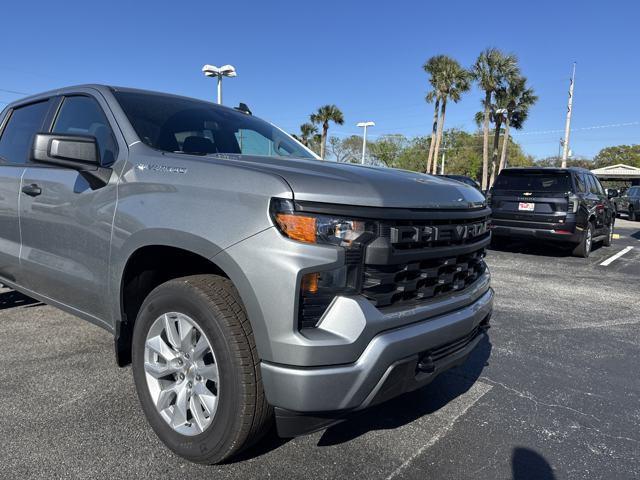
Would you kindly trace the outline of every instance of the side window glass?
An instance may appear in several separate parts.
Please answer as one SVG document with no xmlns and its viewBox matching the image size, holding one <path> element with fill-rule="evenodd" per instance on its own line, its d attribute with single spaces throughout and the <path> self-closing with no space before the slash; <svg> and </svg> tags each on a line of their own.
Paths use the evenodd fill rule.
<svg viewBox="0 0 640 480">
<path fill-rule="evenodd" d="M 273 140 L 266 137 L 258 131 L 250 129 L 239 129 L 235 134 L 240 150 L 242 154 L 268 156 L 291 156 L 293 152 L 288 149 L 286 144 L 275 134 Z"/>
<path fill-rule="evenodd" d="M 586 177 L 588 181 L 589 189 L 590 193 L 594 194 L 598 194 L 598 190 L 596 185 L 594 177 L 590 175 L 586 175 Z"/>
<path fill-rule="evenodd" d="M 65 98 L 57 117 L 52 132 L 59 133 L 77 135 L 86 135 L 95 137 L 97 141 L 101 162 L 104 165 L 109 165 L 115 160 L 116 150 L 116 143 L 110 126 L 102 110 L 97 101 L 92 98 L 84 96 L 74 96 Z"/>
<path fill-rule="evenodd" d="M 0 138 L 0 158 L 7 162 L 15 164 L 26 164 L 30 156 L 30 152 L 35 134 L 41 131 L 44 118 L 48 110 L 49 102 L 45 101 L 17 108 L 11 113 L 8 121 Z"/>
<path fill-rule="evenodd" d="M 586 188 L 584 176 L 582 174 L 578 174 L 575 176 L 576 182 L 576 184 L 578 192 L 582 193 L 586 193 L 587 192 L 587 188 Z"/>
<path fill-rule="evenodd" d="M 595 177 L 592 177 L 595 184 L 598 192 L 597 193 L 601 195 L 605 195 L 605 193 L 604 189 L 601 184 L 598 178 L 594 176 Z"/>
</svg>

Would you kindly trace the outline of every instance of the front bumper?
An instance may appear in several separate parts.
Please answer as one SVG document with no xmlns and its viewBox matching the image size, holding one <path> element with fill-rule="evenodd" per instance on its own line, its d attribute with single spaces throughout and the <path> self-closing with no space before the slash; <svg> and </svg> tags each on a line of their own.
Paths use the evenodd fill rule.
<svg viewBox="0 0 640 480">
<path fill-rule="evenodd" d="M 261 366 L 263 380 L 269 403 L 277 408 L 280 435 L 289 436 L 324 427 L 335 422 L 335 417 L 347 412 L 365 408 L 426 385 L 440 373 L 464 362 L 470 353 L 484 336 L 493 307 L 493 290 L 489 288 L 472 304 L 422 321 L 379 333 L 371 340 L 355 363 L 322 367 L 294 367 L 263 362 Z M 293 421 L 302 415 L 312 419 L 320 419 L 325 421 Z"/>
</svg>

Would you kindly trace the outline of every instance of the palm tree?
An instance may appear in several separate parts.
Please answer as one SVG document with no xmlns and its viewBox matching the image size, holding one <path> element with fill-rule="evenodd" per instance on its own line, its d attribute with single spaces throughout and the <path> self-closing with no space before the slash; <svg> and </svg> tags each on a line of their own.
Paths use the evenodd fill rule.
<svg viewBox="0 0 640 480">
<path fill-rule="evenodd" d="M 320 156 L 323 160 L 325 158 L 327 134 L 330 121 L 341 126 L 344 122 L 343 114 L 337 106 L 333 105 L 324 105 L 317 110 L 317 112 L 310 115 L 310 119 L 313 124 L 321 124 L 322 128 L 320 148 Z"/>
<path fill-rule="evenodd" d="M 310 123 L 303 123 L 300 127 L 300 135 L 296 137 L 300 139 L 300 140 L 305 146 L 309 147 L 311 141 L 313 137 L 317 132 L 317 128 L 314 124 Z"/>
<path fill-rule="evenodd" d="M 497 90 L 502 87 L 506 79 L 516 76 L 519 72 L 516 56 L 510 54 L 506 55 L 498 49 L 493 48 L 489 48 L 481 52 L 472 69 L 474 78 L 485 93 L 485 97 L 483 103 L 484 110 L 483 119 L 483 156 L 482 179 L 482 189 L 486 190 L 488 186 L 488 165 L 489 143 L 489 125 L 491 113 L 492 97 Z"/>
<path fill-rule="evenodd" d="M 440 103 L 440 99 L 435 90 L 430 91 L 424 99 L 429 103 L 434 102 L 434 112 L 432 129 L 429 147 L 427 163 L 426 173 L 430 173 L 431 171 L 432 164 L 435 147 L 435 138 L 437 133 L 438 119 L 439 109 Z"/>
<path fill-rule="evenodd" d="M 425 99 L 427 103 L 434 103 L 434 112 L 432 129 L 427 162 L 426 173 L 431 173 L 433 155 L 435 148 L 435 139 L 437 131 L 438 120 L 440 100 L 439 92 L 438 92 L 435 79 L 438 77 L 445 55 L 437 55 L 437 56 L 431 57 L 423 66 L 424 71 L 430 75 L 429 81 L 433 89 L 426 95 Z"/>
<path fill-rule="evenodd" d="M 446 113 L 447 101 L 451 100 L 456 104 L 460 99 L 462 94 L 470 89 L 470 73 L 465 69 L 455 60 L 444 55 L 440 61 L 440 66 L 434 79 L 435 89 L 440 100 L 440 116 L 437 123 L 437 128 L 433 159 L 431 167 L 434 174 L 437 172 L 437 162 L 440 146 L 442 139 Z"/>
<path fill-rule="evenodd" d="M 533 89 L 527 86 L 527 78 L 520 76 L 510 82 L 508 88 L 504 90 L 504 101 L 506 110 L 503 143 L 498 171 L 498 173 L 504 169 L 506 165 L 507 153 L 509 143 L 509 128 L 521 129 L 528 116 L 528 111 L 536 102 L 538 98 L 535 94 Z"/>
</svg>

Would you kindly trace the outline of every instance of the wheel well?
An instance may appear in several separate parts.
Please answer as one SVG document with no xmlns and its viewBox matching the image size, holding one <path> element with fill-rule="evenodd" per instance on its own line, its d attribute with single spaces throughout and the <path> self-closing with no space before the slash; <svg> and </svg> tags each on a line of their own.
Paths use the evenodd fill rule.
<svg viewBox="0 0 640 480">
<path fill-rule="evenodd" d="M 229 278 L 226 274 L 210 260 L 192 252 L 174 247 L 164 246 L 147 246 L 139 249 L 132 254 L 125 267 L 121 283 L 120 299 L 121 309 L 121 321 L 116 323 L 115 342 L 117 364 L 122 367 L 131 363 L 131 342 L 134 323 L 140 308 L 144 300 L 155 287 L 169 280 L 185 276 L 200 274 L 216 274 Z"/>
</svg>

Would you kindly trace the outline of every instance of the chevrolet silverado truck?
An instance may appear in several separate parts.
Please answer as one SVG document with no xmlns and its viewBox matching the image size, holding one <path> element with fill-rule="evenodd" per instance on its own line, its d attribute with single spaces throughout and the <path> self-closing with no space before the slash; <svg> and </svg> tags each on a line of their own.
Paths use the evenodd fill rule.
<svg viewBox="0 0 640 480">
<path fill-rule="evenodd" d="M 221 462 L 256 441 L 274 424 L 281 436 L 295 436 L 328 427 L 355 412 L 430 383 L 436 375 L 463 362 L 486 335 L 492 311 L 493 291 L 483 257 L 491 236 L 487 226 L 490 212 L 480 191 L 457 182 L 416 173 L 323 161 L 280 129 L 251 115 L 247 108 L 229 108 L 186 97 L 98 85 L 84 85 L 39 94 L 8 105 L 0 115 L 0 283 L 96 324 L 114 334 L 117 365 L 131 365 L 141 406 L 153 430 L 172 451 L 200 464 Z"/>
</svg>

